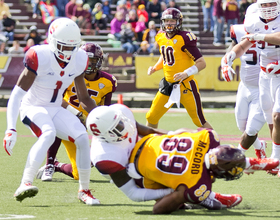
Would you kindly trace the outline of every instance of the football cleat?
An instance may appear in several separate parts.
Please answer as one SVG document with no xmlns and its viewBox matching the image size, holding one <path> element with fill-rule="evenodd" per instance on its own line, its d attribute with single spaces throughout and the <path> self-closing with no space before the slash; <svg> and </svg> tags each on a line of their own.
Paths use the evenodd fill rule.
<svg viewBox="0 0 280 220">
<path fill-rule="evenodd" d="M 41 167 L 38 171 L 36 175 L 36 179 L 41 179 L 43 173 L 46 167 L 46 165 L 45 165 Z"/>
<path fill-rule="evenodd" d="M 78 195 L 78 199 L 82 202 L 87 205 L 93 205 L 100 204 L 100 201 L 94 197 L 92 196 L 94 195 L 92 195 L 90 190 L 79 190 Z"/>
<path fill-rule="evenodd" d="M 223 194 L 215 193 L 216 195 L 215 194 L 215 199 L 218 200 L 221 204 L 223 209 L 224 208 L 231 208 L 239 204 L 242 200 L 242 196 L 237 194 Z"/>
<path fill-rule="evenodd" d="M 255 171 L 262 170 L 271 170 L 275 168 L 279 165 L 279 160 L 274 158 L 266 158 L 262 159 L 254 158 L 248 158 L 249 160 L 250 166 L 245 169 L 244 172 L 244 173 L 249 174 L 251 174 L 255 172 Z"/>
<path fill-rule="evenodd" d="M 265 150 L 267 146 L 266 142 L 263 140 L 259 142 L 261 142 L 261 148 L 259 149 L 255 149 L 255 153 L 258 159 L 262 159 L 267 157 L 265 151 Z"/>
<path fill-rule="evenodd" d="M 42 174 L 41 179 L 43 181 L 52 181 L 52 177 L 55 171 L 54 165 L 50 164 L 46 165 L 46 166 Z"/>
<path fill-rule="evenodd" d="M 23 199 L 24 201 L 24 199 L 29 197 L 31 198 L 35 196 L 38 192 L 38 188 L 29 183 L 24 183 L 26 184 L 22 184 L 16 191 L 14 195 L 14 198 L 18 201 L 22 202 Z"/>
<path fill-rule="evenodd" d="M 278 173 L 278 177 L 279 176 L 278 172 L 279 174 L 279 168 L 274 168 L 274 169 L 267 171 L 267 173 L 273 175 L 277 175 Z"/>
</svg>

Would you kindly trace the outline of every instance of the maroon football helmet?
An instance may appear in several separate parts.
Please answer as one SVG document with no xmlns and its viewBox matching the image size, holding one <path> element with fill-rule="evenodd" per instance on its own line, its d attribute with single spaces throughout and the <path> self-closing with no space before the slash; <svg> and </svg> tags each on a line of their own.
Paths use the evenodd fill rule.
<svg viewBox="0 0 280 220">
<path fill-rule="evenodd" d="M 95 73 L 98 71 L 96 70 L 100 70 L 103 62 L 104 57 L 103 56 L 103 51 L 101 47 L 98 44 L 94 43 L 87 43 L 83 45 L 82 44 L 81 49 L 85 50 L 89 58 L 89 64 L 88 68 L 85 72 L 86 74 L 90 74 Z"/>
<path fill-rule="evenodd" d="M 168 8 L 162 13 L 161 20 L 161 26 L 162 30 L 170 34 L 175 33 L 181 30 L 182 30 L 183 15 L 182 14 L 179 9 L 173 8 Z M 176 24 L 174 25 L 169 25 L 165 24 L 165 19 L 174 19 L 176 20 Z"/>
<path fill-rule="evenodd" d="M 205 158 L 205 162 L 207 167 L 211 170 L 215 178 L 223 178 L 226 180 L 233 180 L 238 179 L 242 176 L 246 163 L 245 156 L 242 152 L 242 151 L 238 149 L 231 145 L 222 145 L 210 150 L 208 154 L 209 158 Z"/>
</svg>

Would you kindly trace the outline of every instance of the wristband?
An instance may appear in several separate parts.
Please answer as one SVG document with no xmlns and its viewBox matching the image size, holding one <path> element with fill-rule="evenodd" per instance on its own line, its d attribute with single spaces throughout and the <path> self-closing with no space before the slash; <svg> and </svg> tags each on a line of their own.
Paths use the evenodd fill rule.
<svg viewBox="0 0 280 220">
<path fill-rule="evenodd" d="M 198 73 L 198 68 L 194 65 L 189 68 L 185 70 L 184 69 L 184 73 L 188 74 L 188 78 L 190 76 Z"/>
<path fill-rule="evenodd" d="M 69 104 L 66 108 L 66 109 L 76 116 L 78 115 L 80 111 L 70 105 Z"/>
<path fill-rule="evenodd" d="M 259 41 L 264 41 L 264 39 L 266 35 L 267 34 L 255 34 L 254 39 L 254 40 Z"/>
</svg>

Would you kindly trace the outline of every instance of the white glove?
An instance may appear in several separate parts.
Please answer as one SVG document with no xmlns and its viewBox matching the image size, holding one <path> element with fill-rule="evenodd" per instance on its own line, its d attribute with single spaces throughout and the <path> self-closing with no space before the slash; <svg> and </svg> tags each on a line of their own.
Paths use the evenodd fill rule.
<svg viewBox="0 0 280 220">
<path fill-rule="evenodd" d="M 10 157 L 12 154 L 12 150 L 16 142 L 17 136 L 17 132 L 14 130 L 6 130 L 4 139 L 3 140 L 3 145 L 5 150 Z"/>
<path fill-rule="evenodd" d="M 235 60 L 236 54 L 234 51 L 231 51 L 223 57 L 221 61 L 221 70 L 223 79 L 228 82 L 232 80 L 233 78 L 233 74 L 235 74 L 235 71 L 231 68 L 234 58 Z"/>
<path fill-rule="evenodd" d="M 278 61 L 270 63 L 266 66 L 266 73 L 270 75 L 275 74 L 280 74 L 280 65 Z"/>
<path fill-rule="evenodd" d="M 248 34 L 240 38 L 242 39 L 240 40 L 247 39 L 250 41 L 264 41 L 265 35 L 266 34 L 260 34 L 257 33 L 253 34 Z"/>
</svg>

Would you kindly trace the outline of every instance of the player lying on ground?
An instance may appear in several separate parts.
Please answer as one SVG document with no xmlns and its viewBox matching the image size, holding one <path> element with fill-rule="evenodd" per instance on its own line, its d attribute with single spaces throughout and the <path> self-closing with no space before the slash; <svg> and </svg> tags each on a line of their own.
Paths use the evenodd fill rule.
<svg viewBox="0 0 280 220">
<path fill-rule="evenodd" d="M 110 176 L 117 187 L 131 199 L 135 201 L 144 201 L 150 199 L 152 194 L 141 194 L 132 178 L 138 179 L 143 178 L 144 187 L 154 189 L 162 189 L 171 188 L 175 191 L 156 203 L 154 207 L 154 213 L 169 213 L 176 210 L 186 202 L 193 203 L 197 203 L 209 209 L 213 209 L 230 208 L 240 203 L 243 198 L 239 195 L 224 195 L 211 192 L 212 182 L 212 178 L 224 178 L 228 180 L 237 179 L 242 175 L 244 169 L 251 173 L 257 170 L 269 170 L 274 168 L 279 165 L 278 159 L 269 159 L 245 158 L 244 154 L 238 149 L 227 146 L 220 146 L 219 138 L 215 131 L 205 130 L 195 133 L 189 133 L 182 129 L 177 132 L 169 132 L 169 134 L 151 134 L 142 138 L 139 142 L 135 143 L 140 132 L 132 113 L 127 107 L 119 104 L 115 104 L 110 106 L 100 106 L 91 111 L 87 119 L 87 128 L 93 135 L 91 147 L 91 158 L 94 165 L 102 174 Z"/>
</svg>

